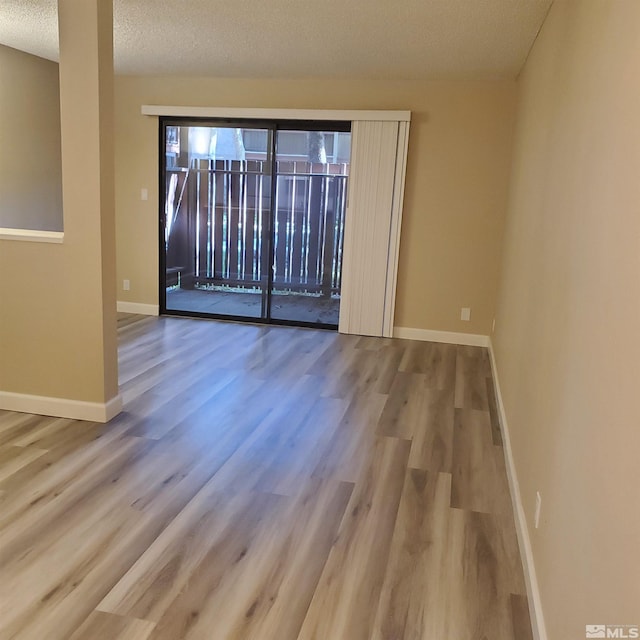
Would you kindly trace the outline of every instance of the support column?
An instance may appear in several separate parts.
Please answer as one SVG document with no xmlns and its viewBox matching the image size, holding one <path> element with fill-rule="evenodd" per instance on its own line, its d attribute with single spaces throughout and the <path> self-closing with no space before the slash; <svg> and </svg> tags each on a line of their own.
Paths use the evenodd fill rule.
<svg viewBox="0 0 640 640">
<path fill-rule="evenodd" d="M 105 420 L 119 412 L 121 403 L 118 393 L 115 245 L 113 52 L 113 0 L 58 0 L 60 46 L 60 84 L 62 148 L 63 198 L 65 242 L 74 256 L 68 276 L 76 295 L 83 301 L 82 326 L 78 326 L 77 348 L 82 351 L 82 367 L 91 378 L 92 388 L 86 390 L 95 401 L 105 404 Z"/>
</svg>

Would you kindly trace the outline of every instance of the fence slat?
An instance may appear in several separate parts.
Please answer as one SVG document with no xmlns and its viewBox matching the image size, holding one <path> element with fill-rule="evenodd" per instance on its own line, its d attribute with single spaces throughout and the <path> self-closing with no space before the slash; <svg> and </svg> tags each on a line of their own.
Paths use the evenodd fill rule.
<svg viewBox="0 0 640 640">
<path fill-rule="evenodd" d="M 183 267 L 186 286 L 204 284 L 255 287 L 264 277 L 264 262 L 267 245 L 263 235 L 268 226 L 271 204 L 274 208 L 274 285 L 281 289 L 319 293 L 328 296 L 340 289 L 348 164 L 325 165 L 291 161 L 278 163 L 276 202 L 270 204 L 270 176 L 263 173 L 267 163 L 259 161 L 196 160 L 189 173 L 178 173 L 177 183 L 171 170 L 166 170 L 166 193 L 172 192 L 174 205 L 173 218 L 167 243 L 167 268 Z M 178 204 L 176 195 L 179 191 L 185 194 Z"/>
</svg>

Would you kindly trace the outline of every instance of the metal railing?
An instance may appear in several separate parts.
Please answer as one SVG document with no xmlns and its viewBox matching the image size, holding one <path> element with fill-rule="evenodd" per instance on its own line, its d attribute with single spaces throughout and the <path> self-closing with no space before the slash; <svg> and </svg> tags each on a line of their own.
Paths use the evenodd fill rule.
<svg viewBox="0 0 640 640">
<path fill-rule="evenodd" d="M 264 161 L 196 160 L 189 169 L 173 167 L 166 169 L 165 232 L 167 273 L 180 273 L 180 283 L 183 288 L 215 286 L 245 289 L 260 288 L 266 284 L 267 269 L 273 268 L 273 289 L 293 292 L 329 295 L 340 292 L 344 225 L 345 220 L 348 168 L 347 164 L 324 164 L 293 161 L 276 163 L 276 195 L 272 206 L 272 178 L 269 163 Z"/>
</svg>

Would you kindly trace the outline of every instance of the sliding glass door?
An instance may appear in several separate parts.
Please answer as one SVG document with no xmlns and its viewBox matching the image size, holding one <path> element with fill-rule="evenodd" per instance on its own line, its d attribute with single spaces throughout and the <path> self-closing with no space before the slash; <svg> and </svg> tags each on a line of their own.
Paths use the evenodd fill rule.
<svg viewBox="0 0 640 640">
<path fill-rule="evenodd" d="M 273 255 L 270 309 L 272 319 L 337 326 L 339 317 L 341 272 L 350 140 L 350 132 L 289 130 L 278 130 L 276 138 L 276 189 L 273 222 Z"/>
<path fill-rule="evenodd" d="M 161 263 L 160 286 L 161 308 L 164 313 L 243 319 L 312 326 L 337 327 L 339 315 L 342 253 L 350 145 L 349 125 L 292 127 L 279 123 L 251 123 L 192 122 L 169 119 L 161 121 L 163 207 L 161 213 Z"/>
<path fill-rule="evenodd" d="M 165 141 L 163 247 L 164 261 L 162 294 L 165 312 L 264 318 L 267 297 L 269 252 L 268 241 L 272 192 L 271 163 L 272 133 L 269 129 L 255 129 L 256 158 L 248 159 L 243 143 L 244 129 L 233 126 L 183 126 L 165 123 L 163 128 Z"/>
</svg>

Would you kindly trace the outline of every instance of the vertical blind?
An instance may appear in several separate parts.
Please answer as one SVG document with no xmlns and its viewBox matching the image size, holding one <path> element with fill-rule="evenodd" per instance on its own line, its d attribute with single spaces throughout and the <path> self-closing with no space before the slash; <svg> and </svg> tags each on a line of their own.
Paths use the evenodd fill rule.
<svg viewBox="0 0 640 640">
<path fill-rule="evenodd" d="M 354 121 L 352 127 L 352 146 L 345 233 L 345 244 L 339 330 L 343 333 L 376 336 L 392 337 L 393 331 L 398 256 L 409 126 L 409 121 Z"/>
</svg>

